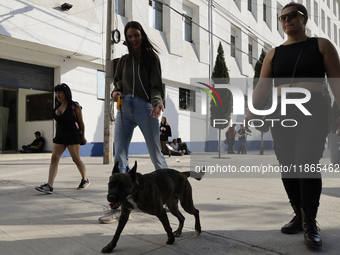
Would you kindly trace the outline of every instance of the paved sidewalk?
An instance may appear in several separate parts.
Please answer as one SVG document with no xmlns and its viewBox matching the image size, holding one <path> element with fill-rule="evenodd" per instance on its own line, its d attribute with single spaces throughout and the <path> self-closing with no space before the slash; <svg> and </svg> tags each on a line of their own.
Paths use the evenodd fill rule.
<svg viewBox="0 0 340 255">
<path fill-rule="evenodd" d="M 340 254 L 340 245 L 338 241 L 340 234 L 340 173 L 334 174 L 332 178 L 324 178 L 318 221 L 320 225 L 324 246 L 318 250 L 307 249 L 303 242 L 303 234 L 285 235 L 280 233 L 281 226 L 291 220 L 292 214 L 280 178 L 265 178 L 259 174 L 256 178 L 247 178 L 251 175 L 234 178 L 226 173 L 220 178 L 211 178 L 208 173 L 201 181 L 189 179 L 192 186 L 195 206 L 200 212 L 202 234 L 197 238 L 194 229 L 194 217 L 180 209 L 186 219 L 182 236 L 177 238 L 173 245 L 166 245 L 167 236 L 159 220 L 155 216 L 132 212 L 132 218 L 127 224 L 113 254 L 185 255 L 233 254 Z M 80 176 L 75 166 L 70 158 L 62 158 L 59 167 L 59 171 L 54 186 L 55 194 L 47 195 L 37 192 L 34 187 L 47 181 L 49 159 L 33 159 L 0 161 L 0 255 L 14 255 L 57 254 L 64 255 L 100 254 L 101 249 L 109 243 L 118 224 L 99 224 L 98 217 L 102 216 L 104 206 L 108 204 L 106 200 L 108 179 L 113 165 L 102 165 L 102 158 L 92 157 L 83 158 L 91 184 L 88 189 L 80 191 L 76 189 L 80 181 Z M 245 155 L 229 155 L 224 153 L 221 160 L 216 157 L 217 153 L 208 153 L 189 156 L 165 158 L 170 167 L 182 171 L 188 170 L 191 163 L 198 161 L 201 165 L 218 164 L 229 164 L 238 168 L 245 164 L 256 164 L 263 163 L 277 165 L 276 159 L 271 151 L 262 156 L 252 153 Z M 145 173 L 152 171 L 153 167 L 147 154 L 139 156 L 131 156 L 130 164 L 138 160 L 138 172 Z M 176 218 L 168 214 L 173 229 L 177 228 L 178 223 Z M 320 163 L 329 164 L 327 153 Z"/>
</svg>

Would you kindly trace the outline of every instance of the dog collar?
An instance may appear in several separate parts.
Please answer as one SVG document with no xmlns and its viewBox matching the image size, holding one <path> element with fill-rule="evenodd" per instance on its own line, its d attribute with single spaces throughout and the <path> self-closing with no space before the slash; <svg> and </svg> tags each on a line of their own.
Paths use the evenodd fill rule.
<svg viewBox="0 0 340 255">
<path fill-rule="evenodd" d="M 137 187 L 135 193 L 128 197 L 127 198 L 127 199 L 131 198 L 137 194 L 138 189 Z"/>
</svg>

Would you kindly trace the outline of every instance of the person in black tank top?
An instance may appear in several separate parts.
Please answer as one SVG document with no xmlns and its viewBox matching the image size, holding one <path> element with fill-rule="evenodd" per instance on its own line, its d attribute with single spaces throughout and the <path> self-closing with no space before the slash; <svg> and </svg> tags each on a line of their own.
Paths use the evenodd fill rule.
<svg viewBox="0 0 340 255">
<path fill-rule="evenodd" d="M 292 2 L 284 7 L 279 18 L 284 32 L 288 35 L 288 39 L 280 46 L 269 51 L 264 59 L 259 81 L 253 92 L 253 105 L 255 109 L 259 109 L 272 87 L 274 79 L 274 86 L 278 87 L 280 92 L 282 87 L 300 87 L 311 92 L 311 99 L 303 105 L 311 115 L 306 115 L 293 104 L 287 104 L 286 115 L 281 114 L 280 104 L 276 110 L 268 119 L 279 119 L 271 127 L 275 153 L 281 166 L 287 169 L 295 169 L 282 174 L 282 181 L 295 215 L 293 219 L 281 228 L 281 233 L 292 234 L 304 231 L 305 244 L 310 247 L 322 247 L 322 241 L 315 221 L 319 204 L 322 186 L 321 174 L 319 170 L 313 172 L 309 169 L 317 167 L 322 156 L 328 129 L 328 105 L 323 93 L 323 81 L 326 74 L 335 99 L 340 104 L 340 87 L 336 78 L 340 78 L 340 65 L 337 51 L 329 40 L 322 38 L 308 38 L 304 31 L 308 18 L 307 10 L 303 5 Z M 249 133 L 249 122 L 254 116 L 249 110 L 244 120 L 246 129 Z M 291 127 L 286 127 L 280 123 L 288 119 L 293 119 L 295 126 Z M 303 93 L 291 93 L 286 97 L 304 98 Z M 335 125 L 334 130 L 340 131 L 340 118 L 338 118 Z M 294 79 L 291 83 L 295 67 Z"/>
<path fill-rule="evenodd" d="M 90 183 L 86 175 L 86 169 L 84 164 L 80 158 L 80 144 L 86 144 L 86 140 L 84 136 L 85 132 L 85 128 L 81 111 L 81 108 L 77 102 L 72 101 L 72 96 L 70 88 L 66 84 L 62 83 L 55 87 L 57 105 L 53 112 L 53 117 L 56 122 L 56 134 L 53 142 L 51 162 L 49 170 L 48 183 L 35 187 L 35 189 L 41 192 L 49 194 L 53 193 L 53 185 L 58 169 L 58 165 L 61 155 L 67 148 L 82 177 L 81 181 L 77 189 L 86 189 Z"/>
</svg>

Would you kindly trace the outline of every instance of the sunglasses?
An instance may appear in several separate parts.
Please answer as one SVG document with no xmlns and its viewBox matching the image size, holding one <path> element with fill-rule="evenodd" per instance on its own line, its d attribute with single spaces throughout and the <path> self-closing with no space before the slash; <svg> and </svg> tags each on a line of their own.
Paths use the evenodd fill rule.
<svg viewBox="0 0 340 255">
<path fill-rule="evenodd" d="M 300 11 L 293 11 L 286 14 L 282 14 L 284 15 L 279 16 L 279 18 L 278 18 L 281 23 L 285 22 L 286 19 L 288 16 L 289 20 L 294 18 L 299 14 L 301 14 L 303 16 L 305 15 Z"/>
</svg>

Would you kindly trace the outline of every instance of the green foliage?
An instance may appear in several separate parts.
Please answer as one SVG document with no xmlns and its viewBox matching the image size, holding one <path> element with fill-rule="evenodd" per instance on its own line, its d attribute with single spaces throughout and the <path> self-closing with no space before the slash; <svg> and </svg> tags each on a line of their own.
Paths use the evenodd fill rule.
<svg viewBox="0 0 340 255">
<path fill-rule="evenodd" d="M 212 78 L 227 78 L 225 82 L 226 82 L 227 85 L 229 82 L 229 74 L 225 61 L 223 48 L 220 41 L 218 48 L 218 54 L 216 58 L 215 63 L 214 69 L 212 74 Z"/>
<path fill-rule="evenodd" d="M 253 82 L 253 88 L 255 88 L 259 80 L 260 75 L 262 67 L 263 61 L 266 55 L 265 50 L 264 52 L 263 48 L 259 59 L 256 63 L 255 66 L 255 70 Z M 272 90 L 271 90 L 266 98 L 258 110 L 262 110 L 269 106 L 271 106 L 272 102 Z M 263 126 L 259 127 L 257 127 L 255 128 L 261 132 L 265 133 L 269 131 L 271 123 L 270 121 L 265 121 Z M 254 125 L 258 126 L 262 125 L 260 121 L 253 121 Z M 262 119 L 263 116 L 259 116 L 255 115 L 254 114 L 253 119 Z"/>
<path fill-rule="evenodd" d="M 232 96 L 231 92 L 227 89 L 216 89 L 217 92 L 220 96 L 222 103 L 222 107 L 220 104 L 217 99 L 217 105 L 216 107 L 212 99 L 210 102 L 210 108 L 211 116 L 210 119 L 212 128 L 213 126 L 213 120 L 216 119 L 223 119 L 230 121 L 230 117 L 232 110 Z M 229 125 L 227 124 L 216 124 L 215 128 L 223 129 L 225 128 Z"/>
<path fill-rule="evenodd" d="M 216 91 L 220 96 L 222 103 L 222 107 L 220 104 L 215 94 L 213 94 L 216 100 L 217 104 L 216 106 L 212 99 L 210 102 L 210 110 L 211 114 L 210 121 L 213 128 L 213 119 L 224 119 L 230 121 L 230 115 L 232 111 L 232 96 L 231 92 L 227 89 L 216 89 Z M 229 73 L 225 61 L 223 48 L 220 41 L 218 51 L 212 76 L 214 83 L 218 83 L 229 84 L 230 80 Z M 229 124 L 221 124 L 214 127 L 221 129 L 226 128 Z"/>
</svg>

